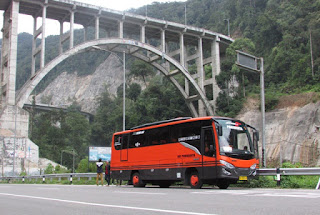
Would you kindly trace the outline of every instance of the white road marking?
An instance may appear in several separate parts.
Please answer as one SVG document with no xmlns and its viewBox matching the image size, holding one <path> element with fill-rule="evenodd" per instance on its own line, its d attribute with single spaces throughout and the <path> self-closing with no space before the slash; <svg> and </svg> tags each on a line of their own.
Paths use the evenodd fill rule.
<svg viewBox="0 0 320 215">
<path fill-rule="evenodd" d="M 233 190 L 227 191 L 229 190 L 223 191 L 216 190 L 214 191 L 208 191 L 200 192 L 202 191 L 196 192 L 190 192 L 193 194 L 215 195 L 225 194 L 234 195 L 256 196 L 265 197 L 283 197 L 302 198 L 309 198 L 311 199 L 320 198 L 320 194 L 316 193 L 302 193 L 297 192 L 293 193 L 284 193 L 276 192 L 268 193 L 270 192 L 265 193 L 252 191 L 237 191 Z"/>
<path fill-rule="evenodd" d="M 193 215 L 215 215 L 217 214 L 212 214 L 193 212 L 181 211 L 169 210 L 152 208 L 132 207 L 128 206 L 116 205 L 112 205 L 95 203 L 85 202 L 69 200 L 59 199 L 42 197 L 23 195 L 19 195 L 7 193 L 0 193 L 0 195 L 6 196 L 10 196 L 23 198 L 36 199 L 41 200 L 52 201 L 68 203 L 86 205 L 93 206 L 106 207 L 117 208 L 126 209 L 137 210 L 146 211 L 150 211 L 162 213 L 180 214 Z"/>
<path fill-rule="evenodd" d="M 132 192 L 120 191 L 116 191 L 113 193 L 117 193 L 130 194 L 135 194 L 150 195 L 167 195 L 167 193 L 155 193 L 141 192 Z"/>
<path fill-rule="evenodd" d="M 251 195 L 253 196 L 262 196 L 279 197 L 285 197 L 302 198 L 309 198 L 311 199 L 320 198 L 320 195 L 313 195 L 300 193 L 298 194 L 290 194 L 274 193 L 262 193 L 258 194 Z"/>
</svg>

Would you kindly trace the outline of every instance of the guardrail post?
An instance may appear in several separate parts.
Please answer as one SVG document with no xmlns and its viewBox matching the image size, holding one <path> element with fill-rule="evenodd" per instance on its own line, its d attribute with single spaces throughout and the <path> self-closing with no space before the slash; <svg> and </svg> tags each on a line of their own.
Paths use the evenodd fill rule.
<svg viewBox="0 0 320 215">
<path fill-rule="evenodd" d="M 280 186 L 280 168 L 278 168 L 276 169 L 277 179 L 277 186 Z"/>
<path fill-rule="evenodd" d="M 70 184 L 72 184 L 72 175 L 70 175 Z"/>
<path fill-rule="evenodd" d="M 320 177 L 317 185 L 316 188 L 317 189 L 319 189 L 320 183 Z"/>
</svg>

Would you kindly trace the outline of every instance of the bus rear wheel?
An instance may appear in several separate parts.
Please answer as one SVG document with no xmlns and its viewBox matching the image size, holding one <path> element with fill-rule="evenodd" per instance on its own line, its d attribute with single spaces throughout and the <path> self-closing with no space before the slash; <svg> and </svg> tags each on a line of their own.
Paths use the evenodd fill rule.
<svg viewBox="0 0 320 215">
<path fill-rule="evenodd" d="M 140 174 L 137 172 L 133 174 L 132 177 L 132 183 L 134 187 L 144 187 L 145 185 L 141 179 Z"/>
<path fill-rule="evenodd" d="M 190 187 L 193 189 L 200 189 L 202 187 L 203 183 L 199 176 L 198 172 L 192 172 L 190 175 L 189 182 L 190 180 Z"/>
</svg>

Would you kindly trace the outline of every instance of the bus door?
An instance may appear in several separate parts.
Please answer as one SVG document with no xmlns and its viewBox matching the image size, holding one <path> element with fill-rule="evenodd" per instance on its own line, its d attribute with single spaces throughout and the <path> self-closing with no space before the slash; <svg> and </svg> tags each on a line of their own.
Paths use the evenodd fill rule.
<svg viewBox="0 0 320 215">
<path fill-rule="evenodd" d="M 127 134 L 125 135 L 123 135 L 121 141 L 120 159 L 122 161 L 127 161 L 128 159 L 128 151 L 129 139 L 129 135 Z"/>
<path fill-rule="evenodd" d="M 205 126 L 207 127 L 202 127 L 201 132 L 201 145 L 202 161 L 202 165 L 203 169 L 202 174 L 203 178 L 212 178 L 216 177 L 216 151 L 215 140 L 213 131 L 212 126 Z"/>
</svg>

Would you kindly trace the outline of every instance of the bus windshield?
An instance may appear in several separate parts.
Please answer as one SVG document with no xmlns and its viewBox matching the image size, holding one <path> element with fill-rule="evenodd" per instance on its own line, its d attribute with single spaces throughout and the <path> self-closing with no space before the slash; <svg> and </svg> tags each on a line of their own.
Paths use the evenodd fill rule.
<svg viewBox="0 0 320 215">
<path fill-rule="evenodd" d="M 222 136 L 219 136 L 219 144 L 220 154 L 235 158 L 244 159 L 252 159 L 254 156 L 254 149 L 251 138 L 248 128 L 243 122 L 239 121 L 232 120 L 226 119 L 220 119 L 216 121 L 221 125 L 222 129 Z"/>
</svg>

